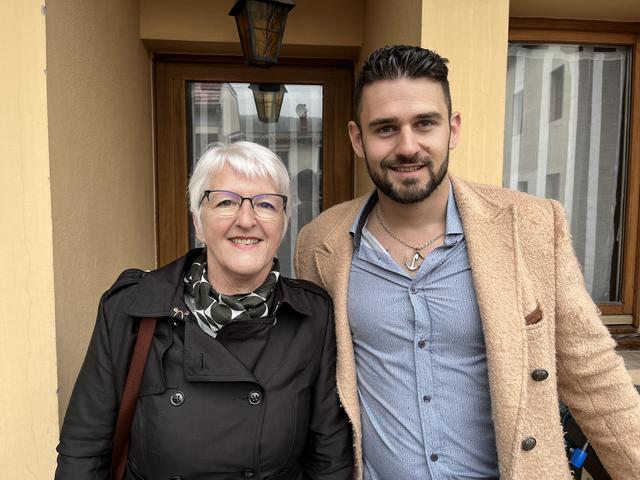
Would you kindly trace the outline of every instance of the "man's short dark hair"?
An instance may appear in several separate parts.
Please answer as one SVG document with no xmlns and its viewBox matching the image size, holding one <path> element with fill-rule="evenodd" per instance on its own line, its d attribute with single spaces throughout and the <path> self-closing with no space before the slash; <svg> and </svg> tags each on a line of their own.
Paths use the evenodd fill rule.
<svg viewBox="0 0 640 480">
<path fill-rule="evenodd" d="M 448 76 L 447 59 L 442 57 L 433 51 L 419 47 L 402 45 L 392 45 L 383 47 L 373 52 L 362 66 L 356 83 L 354 95 L 354 106 L 356 122 L 359 126 L 359 119 L 363 87 L 378 81 L 385 80 L 394 80 L 402 78 L 416 79 L 421 78 L 431 78 L 442 85 L 449 116 L 452 110 Z"/>
</svg>

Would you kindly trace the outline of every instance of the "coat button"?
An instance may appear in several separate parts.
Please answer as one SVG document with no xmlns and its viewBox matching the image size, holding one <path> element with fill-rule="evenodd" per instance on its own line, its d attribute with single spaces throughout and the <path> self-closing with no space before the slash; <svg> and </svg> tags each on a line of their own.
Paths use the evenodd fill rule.
<svg viewBox="0 0 640 480">
<path fill-rule="evenodd" d="M 544 369 L 536 369 L 531 373 L 531 377 L 532 377 L 534 381 L 543 381 L 547 379 L 549 375 L 548 371 Z"/>
<path fill-rule="evenodd" d="M 533 437 L 528 437 L 523 440 L 521 445 L 523 450 L 525 451 L 529 451 L 534 449 L 537 443 L 536 439 Z"/>
<path fill-rule="evenodd" d="M 262 397 L 263 399 L 261 392 L 256 390 L 254 390 L 249 393 L 248 400 L 251 405 L 259 405 L 262 401 Z"/>
<path fill-rule="evenodd" d="M 252 469 L 246 469 L 242 471 L 241 476 L 243 478 L 253 478 L 255 475 L 255 471 Z"/>
<path fill-rule="evenodd" d="M 171 396 L 170 401 L 172 405 L 176 406 L 180 406 L 184 401 L 184 393 L 180 391 L 177 391 Z"/>
</svg>

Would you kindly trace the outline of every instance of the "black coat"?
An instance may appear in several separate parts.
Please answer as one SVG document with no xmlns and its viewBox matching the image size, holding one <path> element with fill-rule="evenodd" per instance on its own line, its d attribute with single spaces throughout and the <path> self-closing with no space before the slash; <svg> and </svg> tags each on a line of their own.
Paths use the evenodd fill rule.
<svg viewBox="0 0 640 480">
<path fill-rule="evenodd" d="M 101 299 L 96 325 L 86 357 L 75 386 L 61 432 L 56 480 L 110 479 L 111 443 L 120 400 L 140 317 L 160 317 L 144 373 L 131 434 L 127 479 L 296 479 L 349 479 L 352 472 L 351 431 L 338 401 L 335 384 L 335 341 L 331 303 L 324 290 L 308 282 L 281 278 L 276 291 L 275 326 L 274 319 L 233 323 L 224 327 L 215 340 L 203 332 L 184 304 L 183 276 L 198 250 L 161 269 L 147 273 L 139 270 L 126 270 Z"/>
</svg>

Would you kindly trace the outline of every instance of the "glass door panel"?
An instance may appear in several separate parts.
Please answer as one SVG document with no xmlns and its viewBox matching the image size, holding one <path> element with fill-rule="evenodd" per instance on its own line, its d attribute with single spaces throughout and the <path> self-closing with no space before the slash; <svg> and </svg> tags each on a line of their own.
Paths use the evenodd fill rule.
<svg viewBox="0 0 640 480">
<path fill-rule="evenodd" d="M 192 171 L 194 165 L 208 144 L 217 142 L 230 143 L 242 140 L 252 141 L 271 149 L 283 160 L 291 176 L 291 198 L 288 206 L 291 210 L 290 224 L 278 252 L 282 273 L 287 276 L 293 276 L 292 262 L 298 232 L 303 226 L 320 213 L 322 207 L 323 141 L 323 86 L 306 84 L 284 84 L 284 96 L 277 121 L 259 118 L 254 95 L 257 85 L 246 83 L 199 81 L 187 81 L 187 138 L 188 172 Z M 189 222 L 189 248 L 199 246 L 192 224 Z"/>
</svg>

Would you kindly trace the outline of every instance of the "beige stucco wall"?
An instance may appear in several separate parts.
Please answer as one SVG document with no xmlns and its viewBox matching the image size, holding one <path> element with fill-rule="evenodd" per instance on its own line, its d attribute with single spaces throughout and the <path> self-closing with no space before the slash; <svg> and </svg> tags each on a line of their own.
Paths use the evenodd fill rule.
<svg viewBox="0 0 640 480">
<path fill-rule="evenodd" d="M 235 21 L 228 13 L 236 0 L 181 0 L 140 0 L 140 37 L 163 51 L 193 51 L 199 53 L 230 54 L 239 55 L 241 53 Z M 288 17 L 283 42 L 282 54 L 286 56 L 320 56 L 324 53 L 333 56 L 347 55 L 361 45 L 362 31 L 362 12 L 364 0 L 297 0 Z"/>
<path fill-rule="evenodd" d="M 111 0 L 107 2 L 69 2 L 65 0 L 49 0 L 47 19 L 48 92 L 54 265 L 56 292 L 55 304 L 57 324 L 58 366 L 60 393 L 60 414 L 64 412 L 94 324 L 97 304 L 101 293 L 109 287 L 121 270 L 128 267 L 152 268 L 155 264 L 154 201 L 154 179 L 152 147 L 151 61 L 139 38 L 138 4 L 129 0 Z"/>
<path fill-rule="evenodd" d="M 449 59 L 450 75 L 449 75 L 453 109 L 462 113 L 462 136 L 458 146 L 451 154 L 451 172 L 474 181 L 500 185 L 502 180 L 504 113 L 508 32 L 509 0 L 451 0 L 445 3 L 438 0 L 422 0 L 422 30 L 421 45 L 435 50 Z"/>
<path fill-rule="evenodd" d="M 2 65 L 0 115 L 0 253 L 2 272 L 0 278 L 0 375 L 3 387 L 0 391 L 0 468 L 3 478 L 39 480 L 52 477 L 58 428 L 53 270 L 48 146 L 47 134 L 45 17 L 40 13 L 41 2 L 32 0 L 11 0 L 0 2 L 0 61 Z"/>
</svg>

